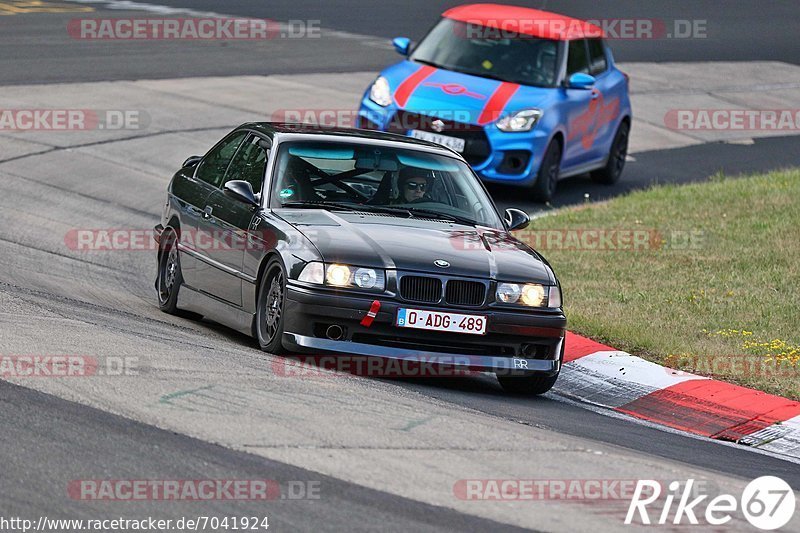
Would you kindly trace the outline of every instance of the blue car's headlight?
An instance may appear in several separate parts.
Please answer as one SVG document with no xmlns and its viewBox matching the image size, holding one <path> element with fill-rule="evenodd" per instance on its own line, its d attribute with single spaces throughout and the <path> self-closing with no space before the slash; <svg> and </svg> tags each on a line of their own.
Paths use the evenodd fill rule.
<svg viewBox="0 0 800 533">
<path fill-rule="evenodd" d="M 390 86 L 387 80 L 383 76 L 379 76 L 372 85 L 369 95 L 370 100 L 383 107 L 389 106 L 392 102 Z"/>
<path fill-rule="evenodd" d="M 523 110 L 504 116 L 497 121 L 496 125 L 501 131 L 508 132 L 522 132 L 529 131 L 533 128 L 543 115 L 543 111 L 536 108 Z"/>
</svg>

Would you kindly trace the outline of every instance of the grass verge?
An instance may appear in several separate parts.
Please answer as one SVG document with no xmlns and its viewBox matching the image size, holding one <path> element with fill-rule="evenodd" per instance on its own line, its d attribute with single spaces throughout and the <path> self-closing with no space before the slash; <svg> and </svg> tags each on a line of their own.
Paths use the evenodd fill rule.
<svg viewBox="0 0 800 533">
<path fill-rule="evenodd" d="M 711 177 L 707 182 L 678 186 L 659 186 L 605 202 L 571 208 L 537 220 L 516 236 L 530 243 L 550 261 L 562 283 L 570 330 L 672 368 L 709 376 L 800 400 L 800 225 L 800 169 L 741 178 Z"/>
</svg>

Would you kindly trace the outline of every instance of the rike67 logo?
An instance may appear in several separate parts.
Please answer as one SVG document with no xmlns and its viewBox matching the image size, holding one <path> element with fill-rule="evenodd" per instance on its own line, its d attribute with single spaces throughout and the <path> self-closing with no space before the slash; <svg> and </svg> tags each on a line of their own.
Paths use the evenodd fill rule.
<svg viewBox="0 0 800 533">
<path fill-rule="evenodd" d="M 654 480 L 638 480 L 625 520 L 625 524 L 663 525 L 670 524 L 679 525 L 688 523 L 694 525 L 702 523 L 714 526 L 723 526 L 732 520 L 732 514 L 739 510 L 751 525 L 762 530 L 775 530 L 784 526 L 790 521 L 794 513 L 796 503 L 794 494 L 789 484 L 780 478 L 773 476 L 762 476 L 750 482 L 743 491 L 739 499 L 729 494 L 720 494 L 709 500 L 709 495 L 693 493 L 694 480 L 690 479 L 683 485 L 677 481 L 670 482 L 668 489 L 662 495 L 662 484 Z M 651 517 L 648 506 L 652 504 L 661 509 Z"/>
</svg>

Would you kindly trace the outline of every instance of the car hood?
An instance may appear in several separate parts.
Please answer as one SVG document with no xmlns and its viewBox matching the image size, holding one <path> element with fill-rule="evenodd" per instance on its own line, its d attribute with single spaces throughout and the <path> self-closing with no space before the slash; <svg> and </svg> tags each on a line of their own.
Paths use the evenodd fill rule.
<svg viewBox="0 0 800 533">
<path fill-rule="evenodd" d="M 535 251 L 503 231 L 420 218 L 404 219 L 388 215 L 361 213 L 333 213 L 322 210 L 284 210 L 280 216 L 307 237 L 319 251 L 324 261 L 379 268 L 488 279 L 553 284 L 555 279 L 550 268 Z M 442 269 L 433 263 L 437 260 L 447 261 L 450 266 Z"/>
<path fill-rule="evenodd" d="M 404 61 L 385 70 L 383 74 L 389 82 L 396 105 L 405 111 L 478 125 L 485 125 L 496 120 L 503 114 L 534 107 L 539 108 L 546 108 L 557 92 L 555 89 L 520 85 L 426 66 L 410 61 Z"/>
</svg>

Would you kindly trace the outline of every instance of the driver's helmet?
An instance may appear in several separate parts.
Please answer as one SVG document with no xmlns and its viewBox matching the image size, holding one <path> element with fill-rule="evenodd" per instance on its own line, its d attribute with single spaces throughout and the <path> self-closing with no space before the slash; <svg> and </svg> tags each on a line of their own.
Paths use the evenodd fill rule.
<svg viewBox="0 0 800 533">
<path fill-rule="evenodd" d="M 555 45 L 551 43 L 543 43 L 540 47 L 537 57 L 537 68 L 543 73 L 549 76 L 554 73 L 557 63 L 557 50 Z"/>
<path fill-rule="evenodd" d="M 422 191 L 425 195 L 429 194 L 432 186 L 434 177 L 432 171 L 416 167 L 405 166 L 399 171 L 398 181 L 399 199 L 403 198 L 408 188 L 412 186 L 417 189 L 421 186 L 424 187 Z"/>
</svg>

